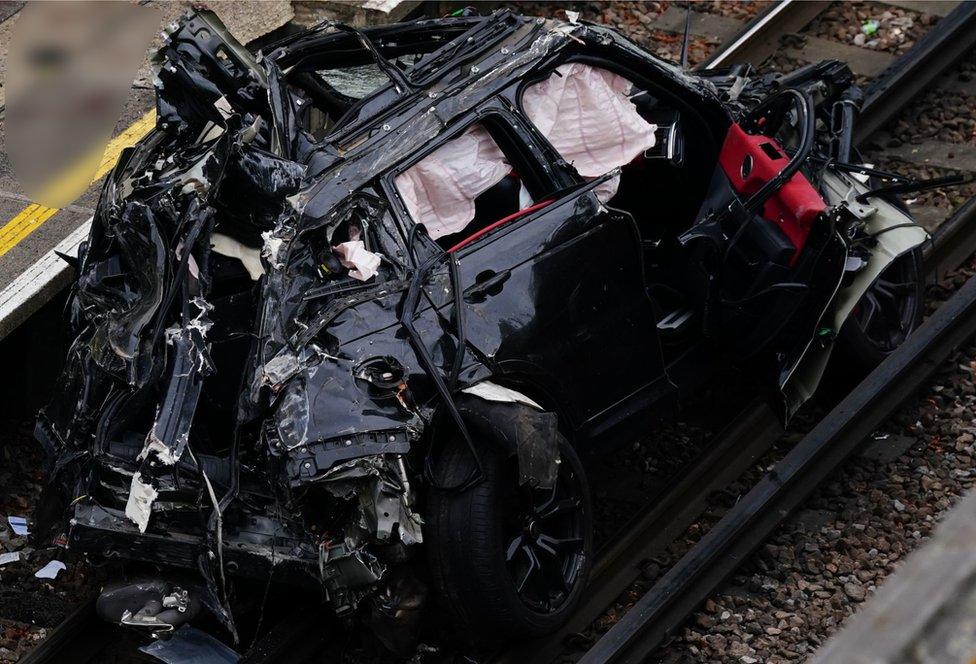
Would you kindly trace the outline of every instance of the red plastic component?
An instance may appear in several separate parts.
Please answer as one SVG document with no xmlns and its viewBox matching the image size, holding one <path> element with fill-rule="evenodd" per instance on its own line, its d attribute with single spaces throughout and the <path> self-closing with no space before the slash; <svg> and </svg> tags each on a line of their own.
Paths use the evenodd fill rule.
<svg viewBox="0 0 976 664">
<path fill-rule="evenodd" d="M 775 140 L 765 136 L 748 134 L 737 124 L 732 124 L 726 137 L 719 156 L 719 163 L 736 192 L 745 196 L 752 195 L 787 166 L 789 157 Z M 811 228 L 817 216 L 826 209 L 826 203 L 802 173 L 797 172 L 776 192 L 765 203 L 762 212 L 762 217 L 777 225 L 796 248 L 790 265 L 794 265 L 806 243 Z"/>
<path fill-rule="evenodd" d="M 505 217 L 481 229 L 448 249 L 448 253 L 452 253 L 460 249 L 493 230 L 507 223 L 547 206 L 552 203 L 555 199 L 549 199 L 534 204 Z"/>
</svg>

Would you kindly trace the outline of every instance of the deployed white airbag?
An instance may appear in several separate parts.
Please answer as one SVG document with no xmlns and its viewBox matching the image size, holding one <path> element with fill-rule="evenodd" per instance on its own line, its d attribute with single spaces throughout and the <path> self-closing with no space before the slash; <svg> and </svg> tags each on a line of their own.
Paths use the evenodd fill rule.
<svg viewBox="0 0 976 664">
<path fill-rule="evenodd" d="M 598 177 L 626 164 L 655 144 L 655 126 L 642 118 L 628 97 L 633 86 L 629 80 L 609 71 L 580 63 L 559 65 L 549 78 L 528 88 L 523 95 L 522 102 L 526 115 L 566 161 L 572 163 L 581 176 L 588 178 Z M 604 202 L 615 193 L 618 180 L 614 178 L 612 192 L 603 186 L 598 194 Z"/>
<path fill-rule="evenodd" d="M 549 78 L 527 89 L 523 97 L 523 107 L 528 117 L 552 144 L 563 158 L 574 165 L 580 175 L 588 179 L 598 177 L 626 164 L 655 144 L 655 125 L 643 120 L 628 97 L 632 84 L 627 79 L 608 71 L 579 63 L 560 65 Z M 423 225 L 433 239 L 461 231 L 475 217 L 474 199 L 502 180 L 513 168 L 483 125 L 476 124 L 396 177 L 395 184 L 412 218 Z M 597 194 L 604 202 L 616 193 L 620 178 L 614 178 L 598 188 Z M 531 204 L 527 196 L 519 196 L 523 208 Z"/>
<path fill-rule="evenodd" d="M 461 231 L 475 216 L 474 198 L 501 181 L 513 169 L 502 152 L 483 126 L 475 124 L 459 136 L 445 144 L 395 178 L 395 184 L 412 218 L 425 226 L 432 239 Z"/>
</svg>

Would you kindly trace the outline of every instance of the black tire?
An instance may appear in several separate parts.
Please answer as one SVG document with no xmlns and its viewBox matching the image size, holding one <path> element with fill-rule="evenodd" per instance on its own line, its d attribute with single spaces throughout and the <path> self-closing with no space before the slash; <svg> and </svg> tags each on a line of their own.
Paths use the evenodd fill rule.
<svg viewBox="0 0 976 664">
<path fill-rule="evenodd" d="M 844 325 L 838 339 L 838 351 L 846 372 L 859 379 L 876 367 L 889 355 L 894 352 L 921 323 L 924 315 L 924 298 L 925 274 L 921 247 L 898 258 L 881 274 L 858 304 Z"/>
<path fill-rule="evenodd" d="M 483 450 L 484 481 L 464 491 L 432 490 L 429 502 L 425 537 L 432 577 L 445 608 L 464 640 L 476 643 L 497 642 L 501 639 L 539 637 L 561 627 L 579 604 L 588 579 L 592 554 L 592 521 L 589 489 L 581 462 L 569 443 L 560 435 L 561 462 L 557 481 L 551 497 L 563 510 L 551 517 L 527 517 L 518 510 L 545 498 L 545 492 L 518 487 L 516 458 L 493 449 Z M 473 460 L 465 445 L 455 444 L 445 451 L 434 470 L 439 486 L 457 486 L 471 475 Z M 551 548 L 558 552 L 545 558 L 546 567 L 535 576 L 525 576 L 521 594 L 516 583 L 522 553 L 525 568 L 532 554 L 522 552 L 525 547 L 535 552 L 538 539 L 548 544 L 555 540 L 545 540 L 546 531 L 573 533 L 581 541 L 573 542 L 573 537 L 559 538 L 568 544 Z M 559 586 L 555 571 L 558 566 L 567 590 L 547 591 L 546 586 Z M 522 535 L 513 534 L 525 517 L 537 525 L 522 525 Z M 538 600 L 548 591 L 548 607 Z M 519 536 L 526 538 L 520 546 L 515 543 Z M 536 543 L 526 541 L 531 531 Z M 512 545 L 516 555 L 506 555 Z"/>
</svg>

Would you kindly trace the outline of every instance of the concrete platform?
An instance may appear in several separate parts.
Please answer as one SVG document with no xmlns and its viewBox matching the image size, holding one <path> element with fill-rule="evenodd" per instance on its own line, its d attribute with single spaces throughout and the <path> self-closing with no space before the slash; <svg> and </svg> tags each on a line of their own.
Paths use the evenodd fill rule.
<svg viewBox="0 0 976 664">
<path fill-rule="evenodd" d="M 969 493 L 949 514 L 930 541 L 910 556 L 903 565 L 840 633 L 827 642 L 811 660 L 812 664 L 944 664 L 956 663 L 967 664 L 976 661 L 976 493 Z"/>
<path fill-rule="evenodd" d="M 4 123 L 0 117 L 0 339 L 7 335 L 70 281 L 72 269 L 57 254 L 76 254 L 78 243 L 86 238 L 89 221 L 97 204 L 102 176 L 110 170 L 122 149 L 137 142 L 153 127 L 154 92 L 151 87 L 152 74 L 147 60 L 139 69 L 96 181 L 72 204 L 56 210 L 37 205 L 28 198 L 14 176 L 4 150 Z M 344 20 L 358 24 L 398 21 L 421 3 L 415 0 L 343 0 L 313 3 L 293 3 L 286 0 L 266 0 L 243 2 L 228 0 L 211 0 L 206 4 L 217 13 L 234 36 L 243 43 L 249 43 L 297 19 L 293 4 L 300 7 L 302 18 L 309 22 L 331 19 Z M 7 2 L 0 7 L 0 78 L 4 75 L 7 50 L 23 3 Z M 190 0 L 163 2 L 155 0 L 145 4 L 158 14 L 160 31 L 195 3 Z M 0 85 L 0 110 L 3 103 L 3 89 Z M 150 48 L 158 46 L 158 35 Z"/>
<path fill-rule="evenodd" d="M 106 151 L 100 174 L 88 189 L 71 204 L 59 209 L 46 208 L 33 203 L 16 180 L 4 149 L 5 125 L 0 115 L 0 339 L 7 335 L 71 280 L 72 272 L 68 264 L 57 256 L 57 252 L 73 254 L 87 234 L 87 225 L 97 203 L 102 177 L 114 164 L 121 149 L 137 142 L 153 126 L 154 91 L 150 88 L 152 75 L 147 58 L 136 75 L 113 139 Z M 287 0 L 266 0 L 247 2 L 211 0 L 208 4 L 222 19 L 234 35 L 245 44 L 257 39 L 295 19 L 293 4 Z M 398 20 L 420 3 L 404 0 L 353 0 L 349 1 L 315 3 L 315 7 L 302 7 L 303 17 L 347 19 L 359 23 L 388 22 Z M 0 8 L 0 78 L 4 77 L 7 49 L 24 3 L 6 2 Z M 191 0 L 164 3 L 157 0 L 145 4 L 158 13 L 160 31 L 194 4 Z M 0 84 L 0 113 L 3 105 L 3 88 Z M 158 36 L 151 47 L 158 46 Z"/>
</svg>

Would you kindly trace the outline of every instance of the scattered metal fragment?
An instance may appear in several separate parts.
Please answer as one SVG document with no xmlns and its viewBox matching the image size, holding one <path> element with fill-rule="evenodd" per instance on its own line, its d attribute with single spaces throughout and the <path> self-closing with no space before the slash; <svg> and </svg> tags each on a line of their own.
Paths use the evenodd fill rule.
<svg viewBox="0 0 976 664">
<path fill-rule="evenodd" d="M 139 648 L 139 650 L 167 664 L 236 664 L 240 659 L 240 655 L 223 643 L 212 636 L 200 630 L 189 625 L 183 625 L 168 638 L 164 640 L 158 640 Z"/>
</svg>

